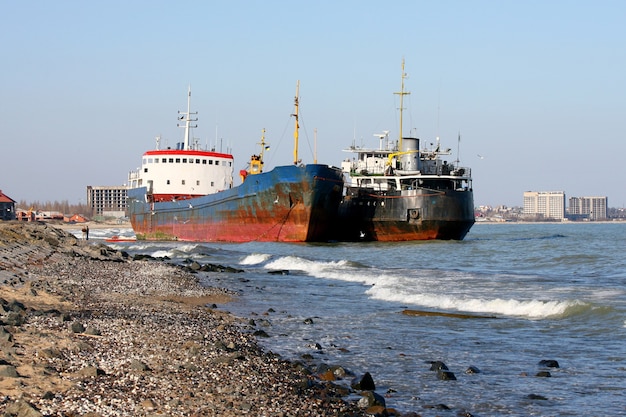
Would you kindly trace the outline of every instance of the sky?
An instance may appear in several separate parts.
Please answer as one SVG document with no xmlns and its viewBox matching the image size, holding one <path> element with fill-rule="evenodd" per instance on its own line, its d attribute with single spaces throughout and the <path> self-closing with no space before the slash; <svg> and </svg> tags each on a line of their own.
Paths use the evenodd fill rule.
<svg viewBox="0 0 626 417">
<path fill-rule="evenodd" d="M 450 158 L 472 169 L 475 205 L 522 206 L 524 191 L 564 191 L 567 197 L 607 196 L 610 207 L 626 207 L 626 1 L 529 0 L 457 1 L 398 1 L 342 0 L 309 2 L 237 0 L 221 1 L 34 1 L 0 1 L 0 136 L 2 169 L 0 190 L 16 201 L 86 203 L 86 186 L 125 185 L 129 171 L 139 168 L 143 152 L 154 148 L 156 135 L 170 146 L 182 140 L 183 130 L 177 127 L 177 111 L 186 111 L 188 86 L 192 89 L 192 110 L 199 113 L 194 135 L 201 143 L 235 155 L 235 174 L 246 165 L 251 154 L 258 153 L 262 128 L 271 148 L 265 159 L 265 169 L 293 163 L 294 98 L 299 80 L 300 156 L 305 163 L 317 162 L 337 166 L 351 154 L 342 151 L 353 143 L 377 148 L 379 133 L 388 130 L 392 139 L 398 137 L 401 66 L 405 60 L 404 130 L 428 145 L 439 137 L 443 146 L 454 150 Z"/>
</svg>

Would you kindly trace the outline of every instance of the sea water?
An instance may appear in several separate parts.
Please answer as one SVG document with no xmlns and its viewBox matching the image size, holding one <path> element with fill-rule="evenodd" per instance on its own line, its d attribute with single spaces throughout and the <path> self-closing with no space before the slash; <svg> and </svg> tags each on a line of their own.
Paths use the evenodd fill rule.
<svg viewBox="0 0 626 417">
<path fill-rule="evenodd" d="M 476 416 L 605 416 L 626 415 L 626 264 L 626 223 L 506 224 L 475 224 L 464 241 L 429 241 L 425 242 L 296 244 L 256 242 L 242 244 L 141 242 L 110 244 L 128 252 L 170 257 L 174 263 L 189 259 L 239 268 L 243 273 L 206 273 L 200 276 L 205 285 L 230 288 L 239 294 L 235 301 L 218 307 L 256 322 L 245 331 L 264 330 L 269 337 L 257 338 L 262 347 L 292 361 L 312 356 L 312 362 L 339 365 L 357 375 L 371 373 L 378 393 L 385 396 L 387 406 L 402 412 L 413 411 L 423 416 L 453 416 L 466 412 Z M 440 380 L 431 368 L 431 361 L 444 361 L 457 380 Z M 546 368 L 538 363 L 543 360 L 557 360 L 559 368 Z M 124 235 L 124 231 L 93 231 L 90 237 L 108 233 Z M 404 309 L 431 313 L 435 315 L 405 315 Z M 465 373 L 472 366 L 480 372 Z M 550 377 L 536 376 L 546 370 Z M 349 376 L 337 383 L 349 383 Z"/>
</svg>

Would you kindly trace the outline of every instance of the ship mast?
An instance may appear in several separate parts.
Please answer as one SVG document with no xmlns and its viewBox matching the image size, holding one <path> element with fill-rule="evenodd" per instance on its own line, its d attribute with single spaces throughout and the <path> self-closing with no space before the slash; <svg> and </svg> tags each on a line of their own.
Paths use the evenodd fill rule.
<svg viewBox="0 0 626 417">
<path fill-rule="evenodd" d="M 264 158 L 264 154 L 265 150 L 269 148 L 269 146 L 266 146 L 265 137 L 265 133 L 266 131 L 264 127 L 262 130 L 261 142 L 259 143 L 257 143 L 261 146 L 260 157 L 261 165 L 263 164 Z"/>
<path fill-rule="evenodd" d="M 191 89 L 189 85 L 188 91 L 188 95 L 187 112 L 182 112 L 178 111 L 177 113 L 182 115 L 177 120 L 184 120 L 185 124 L 183 125 L 177 124 L 178 127 L 183 127 L 185 130 L 183 148 L 183 150 L 190 150 L 190 128 L 197 128 L 197 125 L 191 125 L 191 122 L 194 122 L 198 120 L 197 118 L 191 119 L 190 115 L 196 115 L 199 113 L 190 111 L 190 107 Z"/>
<path fill-rule="evenodd" d="M 299 102 L 299 79 L 297 82 L 296 94 L 294 102 L 295 104 L 295 113 L 291 115 L 295 117 L 294 141 L 294 165 L 297 165 L 299 161 L 298 158 L 298 146 L 299 122 L 298 118 Z"/>
<path fill-rule="evenodd" d="M 402 62 L 401 88 L 401 91 L 394 93 L 400 96 L 400 104 L 399 111 L 400 109 L 399 132 L 399 151 L 402 152 L 403 150 L 402 144 L 403 136 L 403 99 L 404 95 L 409 95 L 411 92 L 404 92 L 404 81 L 407 75 L 404 71 L 405 62 L 403 57 Z"/>
</svg>

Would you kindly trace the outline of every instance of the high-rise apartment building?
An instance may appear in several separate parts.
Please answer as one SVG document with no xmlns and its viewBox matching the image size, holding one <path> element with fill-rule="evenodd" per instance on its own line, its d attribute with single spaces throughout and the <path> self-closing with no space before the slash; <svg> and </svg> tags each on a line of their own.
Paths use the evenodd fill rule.
<svg viewBox="0 0 626 417">
<path fill-rule="evenodd" d="M 539 216 L 546 219 L 559 220 L 563 220 L 565 217 L 565 193 L 562 191 L 542 191 L 538 192 L 532 191 L 524 192 L 524 214 L 531 216 Z"/>
<path fill-rule="evenodd" d="M 568 201 L 568 214 L 578 216 L 582 215 L 591 220 L 607 220 L 607 214 L 608 198 L 606 197 L 570 197 Z"/>
</svg>

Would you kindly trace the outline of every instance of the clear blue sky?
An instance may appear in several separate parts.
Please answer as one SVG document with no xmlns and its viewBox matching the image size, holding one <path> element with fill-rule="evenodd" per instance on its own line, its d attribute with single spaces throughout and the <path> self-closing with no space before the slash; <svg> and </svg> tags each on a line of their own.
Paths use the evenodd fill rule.
<svg viewBox="0 0 626 417">
<path fill-rule="evenodd" d="M 154 146 L 154 137 L 159 134 L 172 145 L 184 134 L 176 125 L 177 110 L 185 110 L 188 84 L 192 87 L 192 108 L 200 113 L 195 135 L 203 142 L 232 148 L 237 172 L 257 150 L 262 128 L 272 146 L 265 167 L 292 163 L 293 101 L 296 83 L 300 79 L 300 157 L 311 163 L 317 137 L 317 161 L 339 166 L 351 141 L 374 147 L 379 143 L 374 134 L 390 129 L 392 139 L 398 135 L 398 96 L 403 57 L 408 75 L 404 132 L 411 131 L 427 143 L 438 137 L 456 152 L 458 136 L 461 132 L 460 161 L 474 172 L 475 204 L 521 206 L 523 191 L 565 191 L 568 196 L 609 196 L 609 207 L 626 207 L 626 2 L 622 1 L 355 1 L 313 1 L 210 1 L 3 1 L 0 16 L 0 130 L 2 170 L 0 188 L 14 200 L 85 202 L 87 185 L 124 185 L 128 171 L 139 167 L 142 153 Z"/>
</svg>

